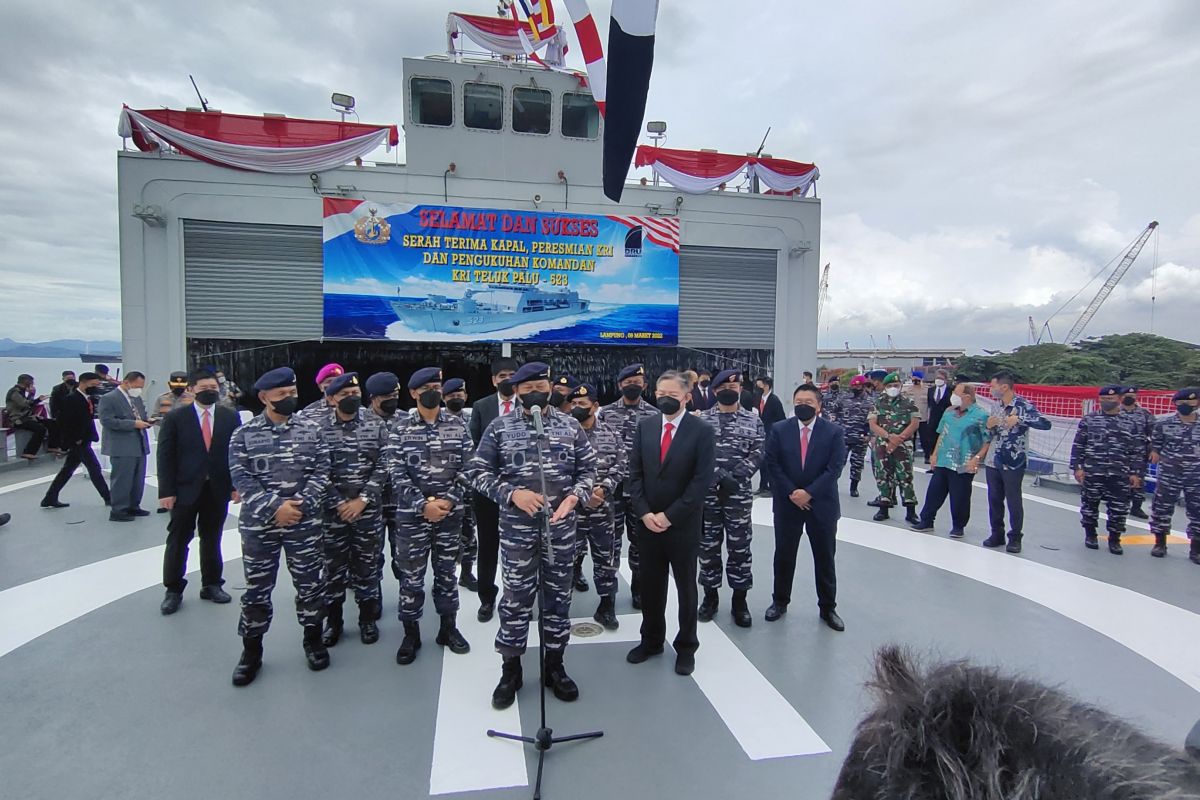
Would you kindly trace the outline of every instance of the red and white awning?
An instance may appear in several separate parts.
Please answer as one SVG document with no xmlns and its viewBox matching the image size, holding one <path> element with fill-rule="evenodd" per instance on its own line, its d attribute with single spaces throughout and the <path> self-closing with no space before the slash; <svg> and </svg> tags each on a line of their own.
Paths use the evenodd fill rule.
<svg viewBox="0 0 1200 800">
<path fill-rule="evenodd" d="M 637 151 L 635 167 L 650 166 L 656 175 L 670 185 L 687 193 L 700 194 L 713 190 L 741 176 L 756 177 L 767 187 L 777 193 L 804 196 L 819 177 L 819 170 L 812 164 L 767 157 L 739 156 L 708 151 L 689 151 L 640 145 Z"/>
<path fill-rule="evenodd" d="M 390 148 L 398 144 L 398 129 L 396 125 L 382 126 L 346 122 L 238 115 L 215 112 L 157 109 L 136 111 L 125 106 L 120 117 L 118 133 L 122 138 L 131 139 L 140 150 L 152 151 L 168 145 L 185 154 L 210 163 L 242 170 L 275 173 L 296 173 L 319 172 L 342 166 L 383 146 Z"/>
<path fill-rule="evenodd" d="M 456 39 L 463 35 L 478 46 L 494 54 L 511 57 L 521 57 L 526 55 L 526 49 L 522 42 L 520 25 L 515 19 L 451 12 L 447 18 L 448 54 L 456 53 Z M 535 51 L 545 51 L 541 57 L 547 66 L 564 68 L 567 39 L 561 26 L 552 25 L 540 31 L 541 38 L 531 42 Z"/>
</svg>

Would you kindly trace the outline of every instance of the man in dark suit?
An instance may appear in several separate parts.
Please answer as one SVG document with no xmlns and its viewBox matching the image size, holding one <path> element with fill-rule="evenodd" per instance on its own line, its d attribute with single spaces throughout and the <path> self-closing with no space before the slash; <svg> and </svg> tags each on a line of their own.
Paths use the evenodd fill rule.
<svg viewBox="0 0 1200 800">
<path fill-rule="evenodd" d="M 62 403 L 75 389 L 78 384 L 76 373 L 72 370 L 62 371 L 62 382 L 52 388 L 49 399 L 49 409 L 50 423 L 48 427 L 48 450 L 52 453 L 65 453 L 71 443 L 63 443 L 59 428 L 58 421 L 62 414 Z"/>
<path fill-rule="evenodd" d="M 953 388 L 949 383 L 949 373 L 943 369 L 939 369 L 936 373 L 934 385 L 929 388 L 927 394 L 929 415 L 928 426 L 927 426 L 930 449 L 926 451 L 926 460 L 936 447 L 938 436 L 936 432 L 944 413 L 951 407 L 950 398 L 953 394 Z M 921 442 L 924 450 L 924 441 Z"/>
<path fill-rule="evenodd" d="M 159 504 L 170 512 L 163 570 L 166 593 L 159 610 L 163 615 L 173 614 L 179 609 L 187 582 L 185 578 L 189 545 L 199 527 L 202 588 L 200 597 L 222 605 L 232 599 L 222 588 L 223 560 L 220 545 L 229 502 L 233 497 L 228 454 L 229 441 L 240 420 L 237 412 L 220 403 L 219 385 L 213 373 L 201 371 L 190 375 L 187 389 L 194 399 L 193 403 L 178 407 L 165 417 L 158 435 L 157 452 Z"/>
<path fill-rule="evenodd" d="M 478 545 L 478 587 L 477 592 L 480 602 L 476 618 L 482 623 L 492 619 L 499 590 L 496 581 L 496 577 L 499 554 L 499 510 L 495 503 L 478 493 L 474 493 L 472 503 L 475 517 Z M 481 399 L 473 404 L 468 426 L 472 438 L 477 448 L 484 432 L 493 420 L 501 415 L 513 413 L 518 407 L 514 389 L 509 380 L 517 370 L 518 364 L 513 358 L 500 358 L 493 361 L 491 366 L 492 382 L 498 392 Z"/>
<path fill-rule="evenodd" d="M 70 505 L 59 501 L 59 495 L 80 464 L 84 465 L 94 486 L 103 499 L 106 505 L 110 503 L 110 492 L 101 467 L 92 448 L 92 443 L 99 440 L 89 391 L 100 382 L 99 376 L 91 371 L 80 374 L 78 386 L 58 402 L 58 419 L 60 442 L 67 454 L 62 467 L 52 482 L 41 502 L 41 508 L 63 508 Z"/>
<path fill-rule="evenodd" d="M 766 611 L 766 621 L 775 622 L 785 614 L 790 601 L 798 547 L 801 536 L 807 531 L 813 556 L 820 617 L 834 631 L 844 631 L 844 623 L 836 612 L 835 538 L 840 512 L 838 484 L 847 456 L 844 433 L 838 425 L 820 418 L 821 392 L 814 384 L 803 384 L 795 390 L 793 397 L 796 415 L 774 427 L 768 437 L 766 449 L 766 467 L 772 474 L 775 539 L 773 604 Z"/>
<path fill-rule="evenodd" d="M 697 384 L 692 390 L 692 410 L 697 411 L 704 411 L 715 405 L 715 399 L 713 395 L 711 383 L 712 379 L 711 371 L 702 368 L 698 373 L 698 379 Z"/>
<path fill-rule="evenodd" d="M 110 521 L 131 521 L 137 517 L 149 516 L 149 512 L 140 508 L 145 483 L 146 459 L 149 453 L 148 429 L 156 422 L 148 417 L 141 397 L 146 381 L 142 372 L 134 371 L 127 374 L 116 390 L 103 395 L 100 402 L 99 419 L 104 432 L 100 452 L 110 458 L 112 482 L 111 492 L 112 502 Z"/>
<path fill-rule="evenodd" d="M 786 419 L 786 413 L 780 400 L 773 392 L 773 379 L 769 376 L 762 376 L 756 382 L 758 392 L 757 409 L 764 426 L 765 433 L 769 436 L 772 426 Z M 760 474 L 760 485 L 758 491 L 758 496 L 769 496 L 771 492 L 771 475 L 764 469 Z"/>
<path fill-rule="evenodd" d="M 656 390 L 657 404 L 662 413 L 646 417 L 638 423 L 631 450 L 628 484 L 629 502 L 638 520 L 639 566 L 642 611 L 641 642 L 626 655 L 630 663 L 640 663 L 663 652 L 665 642 L 668 571 L 673 575 L 678 598 L 679 632 L 673 644 L 677 656 L 675 670 L 681 676 L 693 673 L 698 646 L 697 563 L 703 523 L 703 501 L 713 480 L 715 456 L 714 431 L 710 425 L 685 410 L 688 388 L 686 379 L 678 372 L 666 372 L 659 377 Z"/>
</svg>

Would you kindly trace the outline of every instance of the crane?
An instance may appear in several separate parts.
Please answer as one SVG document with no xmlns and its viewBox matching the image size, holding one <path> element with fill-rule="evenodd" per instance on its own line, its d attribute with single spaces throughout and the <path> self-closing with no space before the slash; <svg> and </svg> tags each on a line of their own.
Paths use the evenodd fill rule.
<svg viewBox="0 0 1200 800">
<path fill-rule="evenodd" d="M 1080 316 L 1071 328 L 1064 341 L 1068 343 L 1072 343 L 1078 340 L 1099 309 L 1127 272 L 1158 225 L 1158 221 L 1152 221 L 1139 236 Z"/>
<path fill-rule="evenodd" d="M 827 263 L 823 270 L 819 286 L 818 311 L 817 309 L 818 326 L 819 328 L 820 321 L 824 306 L 828 298 L 830 279 L 830 269 L 831 265 Z"/>
<path fill-rule="evenodd" d="M 1038 340 L 1038 334 L 1035 322 L 1033 316 L 1028 316 L 1029 340 L 1029 344 L 1035 344 Z"/>
</svg>

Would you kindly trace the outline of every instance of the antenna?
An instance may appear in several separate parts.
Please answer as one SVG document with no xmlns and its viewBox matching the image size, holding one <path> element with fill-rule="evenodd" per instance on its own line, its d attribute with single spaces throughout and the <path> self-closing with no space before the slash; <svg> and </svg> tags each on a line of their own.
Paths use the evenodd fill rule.
<svg viewBox="0 0 1200 800">
<path fill-rule="evenodd" d="M 755 153 L 755 157 L 759 157 L 762 153 L 766 142 L 772 128 L 769 126 L 758 149 L 757 149 Z"/>
<path fill-rule="evenodd" d="M 193 77 L 190 73 L 189 78 L 198 97 L 202 108 L 206 113 L 209 109 L 207 99 L 203 97 Z"/>
</svg>

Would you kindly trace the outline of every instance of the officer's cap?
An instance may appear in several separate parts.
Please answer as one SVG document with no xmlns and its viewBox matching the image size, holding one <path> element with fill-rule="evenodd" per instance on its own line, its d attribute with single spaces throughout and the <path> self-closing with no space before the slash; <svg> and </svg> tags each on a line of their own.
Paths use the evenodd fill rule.
<svg viewBox="0 0 1200 800">
<path fill-rule="evenodd" d="M 186 372 L 180 371 L 175 371 L 170 374 L 168 384 L 174 386 L 178 385 L 182 386 L 186 386 L 188 382 L 188 377 Z"/>
<path fill-rule="evenodd" d="M 510 379 L 510 383 L 515 387 L 522 383 L 526 382 L 550 379 L 550 369 L 548 365 L 542 362 L 529 362 L 520 367 Z"/>
<path fill-rule="evenodd" d="M 325 364 L 317 373 L 315 381 L 318 385 L 328 378 L 342 376 L 345 372 L 344 368 L 340 365 L 335 363 Z"/>
<path fill-rule="evenodd" d="M 882 378 L 884 385 L 895 383 L 901 383 L 901 378 L 897 373 L 893 372 L 892 373 L 888 373 Z"/>
<path fill-rule="evenodd" d="M 1188 401 L 1196 401 L 1200 396 L 1200 388 L 1192 387 L 1178 390 L 1173 397 L 1173 401 L 1177 402 Z"/>
<path fill-rule="evenodd" d="M 442 387 L 443 394 L 449 394 L 457 392 L 464 392 L 466 389 L 464 380 L 460 378 L 451 378 L 444 381 Z"/>
<path fill-rule="evenodd" d="M 368 395 L 375 396 L 382 396 L 391 394 L 397 391 L 399 383 L 399 379 L 394 373 L 388 372 L 381 372 L 370 375 L 365 383 L 365 388 Z"/>
<path fill-rule="evenodd" d="M 429 383 L 440 383 L 442 379 L 442 371 L 440 367 L 427 367 L 415 371 L 408 380 L 407 386 L 409 390 L 415 390 Z"/>
<path fill-rule="evenodd" d="M 350 372 L 336 378 L 329 384 L 325 390 L 326 396 L 332 396 L 344 389 L 350 387 L 356 387 L 360 386 L 357 373 Z"/>
<path fill-rule="evenodd" d="M 575 387 L 568 397 L 569 400 L 574 400 L 580 398 L 586 399 L 594 402 L 598 402 L 598 397 L 594 386 L 587 383 L 582 383 Z"/>
<path fill-rule="evenodd" d="M 1110 396 L 1116 396 L 1124 394 L 1124 387 L 1117 385 L 1107 385 L 1099 388 L 1099 396 L 1103 397 Z"/>
<path fill-rule="evenodd" d="M 715 388 L 727 383 L 734 382 L 740 383 L 742 380 L 742 375 L 740 371 L 735 369 L 727 369 L 718 373 L 712 381 L 711 385 Z"/>
<path fill-rule="evenodd" d="M 867 373 L 867 377 L 871 380 L 883 380 L 888 374 L 886 370 L 880 369 L 875 369 Z"/>
<path fill-rule="evenodd" d="M 278 388 L 296 386 L 296 376 L 292 368 L 285 366 L 270 370 L 259 377 L 253 387 L 255 391 L 267 391 Z"/>
<path fill-rule="evenodd" d="M 623 368 L 619 373 L 617 379 L 620 382 L 632 377 L 645 375 L 645 370 L 643 364 L 632 364 Z"/>
<path fill-rule="evenodd" d="M 572 389 L 580 385 L 580 381 L 567 374 L 563 374 L 553 381 L 554 386 L 560 386 Z"/>
</svg>

